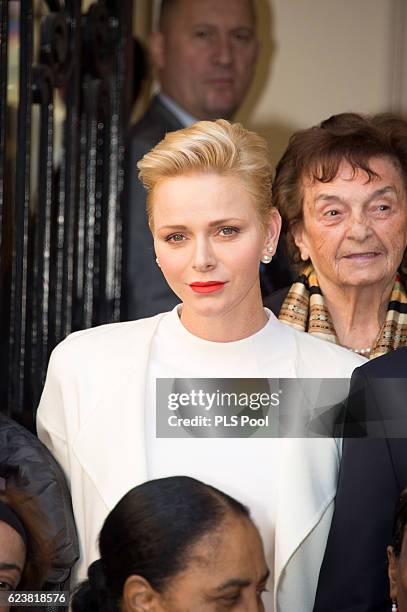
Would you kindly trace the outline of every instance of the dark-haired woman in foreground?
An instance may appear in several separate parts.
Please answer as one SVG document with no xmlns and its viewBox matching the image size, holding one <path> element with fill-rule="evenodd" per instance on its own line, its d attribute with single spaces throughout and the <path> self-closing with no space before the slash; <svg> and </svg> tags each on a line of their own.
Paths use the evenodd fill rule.
<svg viewBox="0 0 407 612">
<path fill-rule="evenodd" d="M 213 612 L 225 610 L 263 611 L 264 607 L 261 600 L 268 574 L 261 540 L 245 506 L 231 497 L 214 488 L 190 477 L 176 476 L 146 482 L 127 493 L 108 516 L 101 531 L 99 543 L 101 559 L 91 564 L 88 573 L 88 579 L 79 589 L 72 600 L 72 612 L 132 612 L 141 611 L 180 612 L 188 609 L 197 612 Z"/>
</svg>

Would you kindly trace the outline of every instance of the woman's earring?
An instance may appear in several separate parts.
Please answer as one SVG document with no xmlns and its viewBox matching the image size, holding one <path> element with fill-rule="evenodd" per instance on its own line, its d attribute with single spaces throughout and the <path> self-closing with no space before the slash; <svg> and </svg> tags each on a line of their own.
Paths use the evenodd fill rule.
<svg viewBox="0 0 407 612">
<path fill-rule="evenodd" d="M 393 600 L 392 605 L 392 612 L 398 612 L 398 608 L 397 603 L 395 600 Z"/>
<path fill-rule="evenodd" d="M 161 268 L 158 258 L 156 258 L 156 263 L 159 268 Z"/>
<path fill-rule="evenodd" d="M 262 263 L 267 264 L 271 262 L 272 260 L 272 256 L 274 251 L 274 247 L 271 245 L 266 248 L 267 253 L 262 256 L 261 261 Z"/>
</svg>

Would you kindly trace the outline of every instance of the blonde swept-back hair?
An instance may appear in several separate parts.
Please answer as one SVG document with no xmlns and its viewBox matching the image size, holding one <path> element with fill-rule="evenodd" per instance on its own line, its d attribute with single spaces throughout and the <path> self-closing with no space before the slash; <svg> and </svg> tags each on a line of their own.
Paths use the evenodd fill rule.
<svg viewBox="0 0 407 612">
<path fill-rule="evenodd" d="M 217 173 L 223 176 L 235 176 L 242 180 L 248 193 L 255 203 L 261 222 L 266 225 L 271 207 L 272 169 L 267 143 L 264 138 L 253 132 L 246 129 L 239 123 L 231 123 L 222 119 L 214 121 L 201 121 L 189 127 L 170 133 L 138 162 L 139 177 L 147 191 L 147 211 L 149 223 L 152 229 L 152 195 L 159 182 L 166 178 L 195 173 Z"/>
</svg>

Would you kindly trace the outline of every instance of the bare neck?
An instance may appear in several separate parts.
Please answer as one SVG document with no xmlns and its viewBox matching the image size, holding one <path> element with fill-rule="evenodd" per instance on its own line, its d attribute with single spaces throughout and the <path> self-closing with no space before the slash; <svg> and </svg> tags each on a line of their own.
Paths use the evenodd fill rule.
<svg viewBox="0 0 407 612">
<path fill-rule="evenodd" d="M 259 288 L 257 297 L 252 300 L 244 300 L 244 302 L 227 312 L 220 315 L 208 316 L 200 316 L 190 309 L 187 304 L 183 305 L 181 313 L 181 321 L 185 328 L 194 335 L 203 339 L 215 342 L 231 342 L 240 340 L 248 337 L 256 333 L 266 325 L 268 319 L 265 311 L 262 305 L 261 294 Z"/>
<path fill-rule="evenodd" d="M 385 319 L 388 305 L 394 280 L 385 285 L 376 284 L 364 287 L 324 287 L 321 282 L 321 290 L 324 296 L 325 302 L 331 316 L 339 343 L 343 346 L 353 349 L 371 348 L 375 343 Z"/>
</svg>

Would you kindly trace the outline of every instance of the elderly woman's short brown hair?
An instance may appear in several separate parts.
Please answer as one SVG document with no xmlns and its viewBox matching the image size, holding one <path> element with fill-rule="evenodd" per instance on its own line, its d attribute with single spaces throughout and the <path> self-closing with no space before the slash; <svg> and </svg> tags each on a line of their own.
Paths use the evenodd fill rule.
<svg viewBox="0 0 407 612">
<path fill-rule="evenodd" d="M 277 166 L 275 180 L 273 186 L 273 204 L 279 209 L 283 222 L 282 228 L 286 236 L 288 252 L 293 265 L 300 267 L 301 259 L 299 250 L 295 243 L 292 231 L 295 225 L 303 221 L 303 179 L 328 183 L 336 178 L 341 163 L 345 161 L 350 164 L 355 173 L 358 169 L 365 171 L 369 181 L 378 177 L 368 165 L 372 157 L 386 157 L 392 159 L 399 169 L 407 192 L 407 122 L 393 115 L 387 114 L 371 116 L 362 116 L 352 113 L 344 113 L 333 116 L 316 126 L 296 133 L 291 138 L 287 149 Z M 405 267 L 406 252 L 403 261 Z"/>
</svg>

